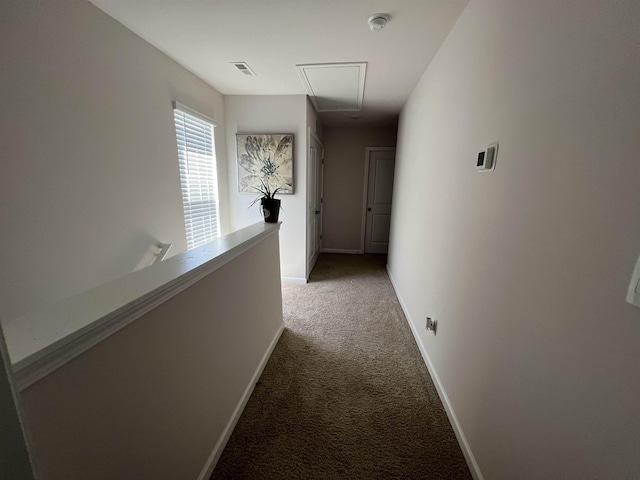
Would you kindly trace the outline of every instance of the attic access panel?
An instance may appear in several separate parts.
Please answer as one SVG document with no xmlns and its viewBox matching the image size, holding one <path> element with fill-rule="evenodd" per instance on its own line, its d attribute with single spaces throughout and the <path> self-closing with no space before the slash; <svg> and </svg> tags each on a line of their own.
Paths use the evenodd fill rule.
<svg viewBox="0 0 640 480">
<path fill-rule="evenodd" d="M 360 111 L 362 108 L 367 62 L 359 63 L 316 64 L 296 65 L 297 70 L 304 85 L 317 112 Z"/>
</svg>

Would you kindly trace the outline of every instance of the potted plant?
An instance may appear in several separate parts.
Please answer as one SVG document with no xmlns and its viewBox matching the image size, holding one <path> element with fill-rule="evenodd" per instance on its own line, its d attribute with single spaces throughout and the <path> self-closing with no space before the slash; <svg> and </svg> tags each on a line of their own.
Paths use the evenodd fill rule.
<svg viewBox="0 0 640 480">
<path fill-rule="evenodd" d="M 250 207 L 259 201 L 260 201 L 260 208 L 261 214 L 264 218 L 265 222 L 270 223 L 277 223 L 281 206 L 281 200 L 274 198 L 280 189 L 279 187 L 272 191 L 267 180 L 266 183 L 261 179 L 260 181 L 261 185 L 252 187 L 261 194 L 250 204 Z"/>
</svg>

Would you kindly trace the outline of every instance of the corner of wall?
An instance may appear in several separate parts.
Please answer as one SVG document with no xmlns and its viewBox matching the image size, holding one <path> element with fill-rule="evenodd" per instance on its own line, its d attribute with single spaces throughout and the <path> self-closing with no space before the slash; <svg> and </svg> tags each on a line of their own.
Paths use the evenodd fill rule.
<svg viewBox="0 0 640 480">
<path fill-rule="evenodd" d="M 236 230 L 261 220 L 257 207 L 248 208 L 254 196 L 237 192 L 237 166 L 235 142 L 235 133 L 294 133 L 294 194 L 280 196 L 282 203 L 280 240 L 281 244 L 281 269 L 283 277 L 304 278 L 306 273 L 305 259 L 306 255 L 306 223 L 307 167 L 306 162 L 307 138 L 307 95 L 276 95 L 272 96 L 260 95 L 235 95 L 225 96 L 225 119 L 227 150 L 227 176 L 229 187 L 229 215 L 231 228 Z"/>
</svg>

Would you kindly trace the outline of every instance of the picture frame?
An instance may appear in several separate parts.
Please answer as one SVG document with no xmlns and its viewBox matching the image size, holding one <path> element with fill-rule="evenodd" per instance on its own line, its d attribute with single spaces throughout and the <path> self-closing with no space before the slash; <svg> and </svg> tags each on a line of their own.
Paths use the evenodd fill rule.
<svg viewBox="0 0 640 480">
<path fill-rule="evenodd" d="M 258 134 L 243 134 L 236 134 L 238 181 L 238 191 L 242 193 L 255 194 L 259 192 L 255 189 L 263 182 L 272 190 L 278 189 L 278 194 L 294 194 L 293 155 L 293 143 L 294 137 L 293 133 L 277 134 L 266 133 Z"/>
</svg>

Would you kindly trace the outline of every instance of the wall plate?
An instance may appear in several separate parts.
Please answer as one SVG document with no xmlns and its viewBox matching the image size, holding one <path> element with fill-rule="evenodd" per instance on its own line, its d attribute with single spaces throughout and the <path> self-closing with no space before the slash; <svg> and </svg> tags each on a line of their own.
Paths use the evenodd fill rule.
<svg viewBox="0 0 640 480">
<path fill-rule="evenodd" d="M 486 147 L 487 148 L 479 153 L 476 162 L 476 167 L 478 171 L 482 173 L 489 172 L 495 170 L 496 160 L 497 160 L 498 144 L 499 143 L 495 142 Z"/>
</svg>

